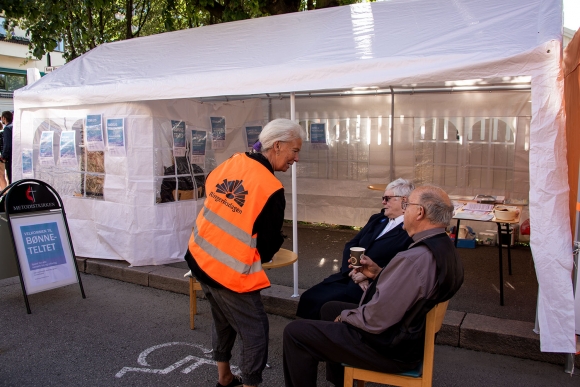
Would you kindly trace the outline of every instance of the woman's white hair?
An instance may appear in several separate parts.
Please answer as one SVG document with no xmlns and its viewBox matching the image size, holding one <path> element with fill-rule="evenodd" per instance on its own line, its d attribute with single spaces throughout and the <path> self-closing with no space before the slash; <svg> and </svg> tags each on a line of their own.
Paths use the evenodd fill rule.
<svg viewBox="0 0 580 387">
<path fill-rule="evenodd" d="M 262 146 L 261 148 L 261 152 L 265 151 L 273 147 L 273 146 L 276 141 L 287 142 L 292 141 L 299 138 L 304 140 L 304 131 L 300 125 L 290 120 L 281 118 L 270 121 L 263 129 L 259 136 L 259 140 Z"/>
</svg>

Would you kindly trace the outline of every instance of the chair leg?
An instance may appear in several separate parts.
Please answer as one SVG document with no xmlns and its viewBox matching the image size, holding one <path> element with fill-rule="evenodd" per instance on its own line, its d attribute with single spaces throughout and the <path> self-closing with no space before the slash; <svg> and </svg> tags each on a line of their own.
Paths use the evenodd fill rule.
<svg viewBox="0 0 580 387">
<path fill-rule="evenodd" d="M 189 280 L 190 300 L 190 329 L 194 331 L 194 323 L 195 315 L 197 310 L 196 299 L 197 299 L 196 295 L 195 282 L 196 280 L 192 277 L 191 276 Z"/>
<path fill-rule="evenodd" d="M 344 387 L 353 387 L 353 383 L 354 369 L 350 367 L 345 367 L 344 378 Z"/>
</svg>

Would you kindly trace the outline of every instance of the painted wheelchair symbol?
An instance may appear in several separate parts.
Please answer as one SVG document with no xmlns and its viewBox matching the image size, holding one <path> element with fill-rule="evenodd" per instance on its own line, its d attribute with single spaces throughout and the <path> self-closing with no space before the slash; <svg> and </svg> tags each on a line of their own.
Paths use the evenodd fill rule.
<svg viewBox="0 0 580 387">
<path fill-rule="evenodd" d="M 162 369 L 155 368 L 151 368 L 147 361 L 147 356 L 158 349 L 166 347 L 179 345 L 193 347 L 202 351 L 205 356 L 210 356 L 212 351 L 205 348 L 200 345 L 182 342 L 172 342 L 168 343 L 162 344 L 148 348 L 139 355 L 137 362 L 141 367 L 123 367 L 115 376 L 119 379 L 129 372 L 137 372 L 158 374 L 165 375 L 183 366 L 188 365 L 181 370 L 182 374 L 187 374 L 204 364 L 216 366 L 217 367 L 216 361 L 210 359 L 189 355 L 182 359 Z M 240 371 L 238 366 L 232 366 L 231 369 L 234 374 L 238 375 Z"/>
</svg>

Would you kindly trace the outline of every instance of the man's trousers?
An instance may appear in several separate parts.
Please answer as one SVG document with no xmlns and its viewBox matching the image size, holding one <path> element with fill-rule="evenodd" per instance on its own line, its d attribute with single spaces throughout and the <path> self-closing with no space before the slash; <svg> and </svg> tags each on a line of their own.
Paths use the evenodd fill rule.
<svg viewBox="0 0 580 387">
<path fill-rule="evenodd" d="M 325 304 L 320 312 L 323 321 L 307 320 L 297 320 L 288 324 L 284 330 L 283 347 L 283 362 L 285 382 L 285 387 L 316 387 L 318 363 L 322 361 L 326 363 L 326 379 L 335 385 L 342 387 L 344 383 L 344 368 L 340 363 L 345 363 L 352 366 L 381 372 L 398 373 L 407 371 L 416 368 L 417 364 L 402 363 L 385 357 L 362 342 L 361 335 L 356 330 L 349 328 L 347 324 L 333 321 L 343 310 L 355 308 L 359 305 L 333 301 Z"/>
</svg>

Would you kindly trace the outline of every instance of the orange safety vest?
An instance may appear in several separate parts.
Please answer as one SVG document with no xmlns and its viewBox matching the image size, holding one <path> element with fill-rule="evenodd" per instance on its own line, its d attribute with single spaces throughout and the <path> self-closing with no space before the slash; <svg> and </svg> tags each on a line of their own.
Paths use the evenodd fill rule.
<svg viewBox="0 0 580 387">
<path fill-rule="evenodd" d="M 210 173 L 206 181 L 207 196 L 203 208 L 198 215 L 189 243 L 189 250 L 201 269 L 213 279 L 228 289 L 240 293 L 255 291 L 268 287 L 270 283 L 262 267 L 260 256 L 257 249 L 257 234 L 253 236 L 252 231 L 255 221 L 272 194 L 283 187 L 281 183 L 264 165 L 238 152 Z"/>
</svg>

